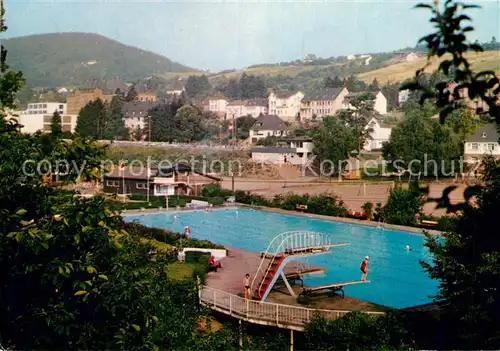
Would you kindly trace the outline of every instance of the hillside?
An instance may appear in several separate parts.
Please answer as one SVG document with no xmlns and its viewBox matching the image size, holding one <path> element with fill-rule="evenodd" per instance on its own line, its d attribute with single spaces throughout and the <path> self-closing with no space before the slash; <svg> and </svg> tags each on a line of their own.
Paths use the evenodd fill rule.
<svg viewBox="0 0 500 351">
<path fill-rule="evenodd" d="M 426 58 L 420 58 L 420 59 L 410 62 L 392 64 L 382 68 L 359 74 L 358 78 L 368 83 L 372 82 L 375 77 L 380 83 L 384 84 L 388 82 L 401 82 L 414 76 L 416 71 L 421 68 L 426 64 Z M 500 51 L 487 51 L 480 53 L 470 53 L 467 57 L 474 71 L 491 70 L 498 72 L 500 71 Z M 426 69 L 427 72 L 433 72 L 438 68 L 439 61 L 435 60 L 431 66 Z"/>
<path fill-rule="evenodd" d="M 88 33 L 54 33 L 48 34 L 34 35 L 3 40 L 2 44 L 8 49 L 8 62 L 13 69 L 22 70 L 27 80 L 28 85 L 34 87 L 54 87 L 64 85 L 83 86 L 96 79 L 105 79 L 117 77 L 127 81 L 133 81 L 143 78 L 168 72 L 187 72 L 196 70 L 171 61 L 164 56 L 123 44 L 100 35 Z"/>
</svg>

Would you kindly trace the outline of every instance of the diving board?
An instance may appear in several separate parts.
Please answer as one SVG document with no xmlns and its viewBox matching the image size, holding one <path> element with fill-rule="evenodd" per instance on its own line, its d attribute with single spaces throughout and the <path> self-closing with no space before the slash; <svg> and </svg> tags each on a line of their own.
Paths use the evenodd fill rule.
<svg viewBox="0 0 500 351">
<path fill-rule="evenodd" d="M 321 293 L 326 291 L 341 292 L 342 298 L 344 298 L 344 287 L 350 285 L 360 284 L 367 283 L 371 282 L 368 280 L 352 280 L 348 281 L 338 282 L 319 286 L 309 287 L 304 287 L 298 298 L 299 302 L 306 299 L 310 296 L 316 293 Z"/>
<path fill-rule="evenodd" d="M 251 286 L 251 290 L 253 293 L 253 298 L 262 301 L 266 299 L 279 277 L 283 280 L 291 296 L 296 296 L 289 284 L 286 277 L 283 273 L 284 267 L 290 262 L 306 256 L 322 254 L 326 254 L 330 252 L 330 248 L 335 247 L 347 246 L 349 243 L 332 243 L 329 235 L 322 233 L 303 231 L 295 231 L 291 232 L 285 232 L 278 235 L 272 240 L 265 251 L 261 253 L 261 262 L 254 276 Z"/>
</svg>

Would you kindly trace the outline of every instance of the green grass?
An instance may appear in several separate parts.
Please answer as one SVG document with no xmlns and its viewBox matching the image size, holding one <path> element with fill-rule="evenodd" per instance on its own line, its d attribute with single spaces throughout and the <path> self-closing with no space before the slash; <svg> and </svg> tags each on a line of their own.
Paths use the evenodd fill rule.
<svg viewBox="0 0 500 351">
<path fill-rule="evenodd" d="M 169 278 L 170 279 L 179 281 L 184 279 L 193 277 L 193 275 L 197 266 L 197 264 L 177 262 L 176 262 L 169 264 L 167 267 L 167 274 Z"/>
</svg>

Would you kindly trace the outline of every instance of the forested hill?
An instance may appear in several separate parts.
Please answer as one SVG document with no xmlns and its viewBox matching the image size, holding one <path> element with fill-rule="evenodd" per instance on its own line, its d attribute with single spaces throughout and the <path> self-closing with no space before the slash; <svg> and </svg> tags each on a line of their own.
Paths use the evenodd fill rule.
<svg viewBox="0 0 500 351">
<path fill-rule="evenodd" d="M 193 69 L 172 61 L 164 56 L 123 44 L 100 35 L 88 33 L 55 33 L 49 34 L 34 35 L 3 40 L 2 44 L 8 49 L 8 60 L 11 68 L 23 71 L 29 87 L 54 87 L 62 85 L 70 85 L 83 86 L 94 80 L 100 80 L 118 77 L 123 80 L 133 81 L 154 75 L 170 72 L 180 72 L 197 71 Z"/>
</svg>

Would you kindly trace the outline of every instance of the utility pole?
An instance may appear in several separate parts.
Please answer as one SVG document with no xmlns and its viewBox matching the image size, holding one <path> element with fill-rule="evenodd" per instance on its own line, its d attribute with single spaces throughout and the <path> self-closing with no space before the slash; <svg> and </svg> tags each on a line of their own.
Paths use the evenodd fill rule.
<svg viewBox="0 0 500 351">
<path fill-rule="evenodd" d="M 236 121 L 234 113 L 233 116 L 233 148 L 232 153 L 233 157 L 232 158 L 234 162 L 235 152 L 236 134 Z M 234 196 L 235 187 L 234 186 L 234 171 L 231 166 L 232 184 L 232 192 Z"/>
<path fill-rule="evenodd" d="M 151 117 L 152 116 L 148 115 L 148 124 L 149 134 L 148 139 L 149 143 L 149 147 L 151 147 Z"/>
</svg>

